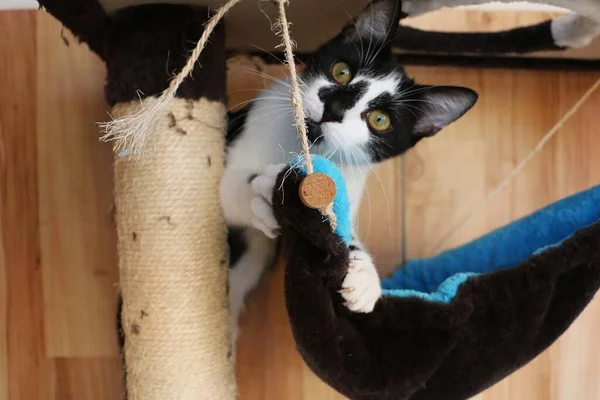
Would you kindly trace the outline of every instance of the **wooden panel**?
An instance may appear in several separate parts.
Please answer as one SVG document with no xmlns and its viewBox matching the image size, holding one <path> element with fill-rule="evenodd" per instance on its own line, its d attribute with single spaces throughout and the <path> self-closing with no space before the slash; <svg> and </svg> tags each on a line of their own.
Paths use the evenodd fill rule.
<svg viewBox="0 0 600 400">
<path fill-rule="evenodd" d="M 600 183 L 600 161 L 592 151 L 600 146 L 600 137 L 595 133 L 600 120 L 597 111 L 600 106 L 600 90 L 596 90 L 580 109 L 557 133 L 544 150 L 524 168 L 512 184 L 481 213 L 480 218 L 488 221 L 491 228 L 527 214 L 553 201 Z M 600 303 L 595 299 L 569 330 L 554 346 L 537 358 L 534 362 L 491 390 L 488 396 L 497 395 L 507 390 L 511 397 L 493 397 L 504 399 L 521 398 L 545 400 L 582 399 L 600 399 L 600 363 L 597 357 L 590 357 L 599 351 L 598 343 L 592 332 L 597 331 L 600 326 Z M 561 99 L 571 91 L 576 81 L 585 78 L 581 76 L 562 76 L 557 87 Z M 492 217 L 493 209 L 511 208 L 505 222 Z M 566 113 L 573 105 L 567 101 L 559 101 L 560 114 Z M 464 225 L 465 235 L 478 233 L 470 225 Z M 587 78 L 600 78 L 597 74 Z"/>
<path fill-rule="evenodd" d="M 394 158 L 374 167 L 369 177 L 363 198 L 357 222 L 358 226 L 358 234 L 365 246 L 373 256 L 380 274 L 387 275 L 395 270 L 402 261 L 402 210 L 402 158 Z"/>
<path fill-rule="evenodd" d="M 426 30 L 457 32 L 481 32 L 506 30 L 518 27 L 533 25 L 561 14 L 536 11 L 487 11 L 446 8 L 417 17 L 405 20 L 404 24 Z M 600 38 L 595 38 L 590 45 L 580 48 L 575 48 L 562 51 L 549 51 L 530 53 L 525 56 L 530 57 L 560 58 L 583 59 L 600 59 Z"/>
<path fill-rule="evenodd" d="M 56 359 L 56 373 L 57 379 L 56 400 L 118 400 L 122 399 L 124 395 L 121 364 L 119 358 L 91 359 Z"/>
<path fill-rule="evenodd" d="M 237 354 L 237 377 L 240 399 L 259 400 L 279 400 L 283 396 L 286 400 L 323 399 L 335 400 L 344 398 L 336 393 L 312 373 L 304 364 L 296 350 L 287 315 L 283 291 L 283 265 L 281 261 L 271 275 L 265 281 L 251 299 L 246 312 L 241 321 L 241 334 Z M 285 68 L 278 66 L 267 66 L 244 59 L 230 61 L 228 77 L 229 108 L 234 108 L 251 99 L 257 91 L 271 84 L 274 79 L 285 78 Z M 390 181 L 385 173 L 394 169 L 394 165 L 386 165 L 378 172 L 383 185 L 379 184 L 375 176 L 369 183 L 369 196 L 372 200 L 371 208 L 367 207 L 363 210 L 362 225 L 367 228 L 372 215 L 387 202 L 381 194 L 390 191 L 388 209 L 401 210 L 393 204 L 399 199 L 394 196 L 394 185 L 386 186 Z M 374 242 L 381 238 L 378 234 L 376 221 L 369 231 Z M 390 211 L 390 215 L 397 217 L 400 213 Z M 399 173 L 391 173 L 394 179 L 399 177 Z"/>
<path fill-rule="evenodd" d="M 40 223 L 44 288 L 47 352 L 52 357 L 84 357 L 117 355 L 116 340 L 114 329 L 117 289 L 116 239 L 112 221 L 112 156 L 108 145 L 99 143 L 97 122 L 107 118 L 103 89 L 105 72 L 102 62 L 63 31 L 59 23 L 44 13 L 38 13 L 38 121 Z"/>
<path fill-rule="evenodd" d="M 284 265 L 280 262 L 250 302 L 246 313 L 242 318 L 240 340 L 238 346 L 236 373 L 239 387 L 239 398 L 243 400 L 278 400 L 284 398 L 288 400 L 341 400 L 345 398 L 334 391 L 313 374 L 303 362 L 297 351 L 287 316 L 283 291 L 283 279 Z"/>
<path fill-rule="evenodd" d="M 0 400 L 121 399 L 122 385 L 114 329 L 114 308 L 116 273 L 114 238 L 110 216 L 112 168 L 109 148 L 98 143 L 95 122 L 106 117 L 102 89 L 104 71 L 101 62 L 67 35 L 68 47 L 62 42 L 60 26 L 41 13 L 0 13 L 0 84 L 0 257 Z M 598 78 L 598 74 L 589 73 L 413 68 L 409 71 L 426 83 L 462 84 L 476 88 L 483 95 L 479 104 L 468 116 L 435 138 L 422 143 L 405 158 L 406 203 L 402 203 L 402 161 L 395 160 L 378 167 L 381 182 L 373 175 L 369 181 L 369 203 L 365 195 L 360 217 L 360 231 L 379 264 L 388 268 L 401 259 L 401 217 L 405 206 L 407 233 L 406 244 L 409 256 L 427 255 L 490 193 L 539 140 Z M 600 182 L 600 159 L 592 152 L 599 147 L 600 93 L 595 93 L 519 175 L 469 221 L 446 246 L 462 243 L 561 197 Z M 285 310 L 283 291 L 283 267 L 279 265 L 253 297 L 243 318 L 237 368 L 241 399 L 343 400 L 306 368 L 296 351 Z M 600 327 L 599 306 L 596 300 L 557 344 L 524 369 L 475 399 L 480 400 L 563 400 L 600 398 L 600 363 L 594 334 Z M 243 101 L 272 79 L 231 69 L 229 89 L 231 104 Z M 281 68 L 268 66 L 260 74 L 283 76 Z"/>
<path fill-rule="evenodd" d="M 356 15 L 368 4 L 368 0 L 339 0 L 335 1 L 309 0 L 290 2 L 287 10 L 288 20 L 293 23 L 291 30 L 292 37 L 296 40 L 301 51 L 313 50 L 324 41 L 338 33 L 340 28 L 347 22 L 351 15 Z M 281 41 L 272 30 L 272 25 L 278 18 L 277 7 L 270 2 L 244 1 L 232 8 L 226 17 L 227 40 L 227 47 L 231 49 L 256 50 L 257 46 L 272 51 Z M 178 0 L 101 0 L 100 2 L 107 11 L 111 12 L 127 6 L 154 3 L 182 3 Z M 209 6 L 213 9 L 226 3 L 226 0 L 188 0 L 183 3 L 203 5 Z"/>
<path fill-rule="evenodd" d="M 444 247 L 450 247 L 472 239 L 538 209 L 555 200 L 600 183 L 600 163 L 590 150 L 598 147 L 600 143 L 593 126 L 600 123 L 600 119 L 593 110 L 598 109 L 600 92 L 594 94 L 575 115 L 531 162 L 519 172 L 515 180 L 483 207 L 478 207 L 485 199 L 558 121 L 565 115 L 599 77 L 598 73 L 576 74 L 514 71 L 509 74 L 499 71 L 503 80 L 493 71 L 479 71 L 479 78 L 468 83 L 485 95 L 473 113 L 436 140 L 422 144 L 411 155 L 407 175 L 411 175 L 410 170 L 419 167 L 424 173 L 416 179 L 407 179 L 407 244 L 410 256 L 426 256 L 432 254 L 439 243 L 458 227 L 465 216 L 473 216 Z M 600 324 L 598 304 L 594 302 L 565 337 L 556 345 L 528 366 L 476 399 L 495 399 L 562 400 L 574 398 L 600 398 L 598 384 L 598 361 L 588 355 L 598 351 L 596 342 L 589 333 Z M 464 77 L 475 75 L 473 71 L 463 70 Z"/>
<path fill-rule="evenodd" d="M 364 173 L 370 174 L 357 221 L 358 233 L 367 248 L 376 255 L 376 262 L 381 272 L 386 274 L 393 270 L 401 261 L 402 257 L 401 207 L 401 176 L 402 162 L 399 157 L 376 166 L 370 171 Z M 287 73 L 286 68 L 281 66 L 265 65 L 258 60 L 251 60 L 247 58 L 241 57 L 230 61 L 229 66 L 228 80 L 229 108 L 234 109 L 251 101 L 258 91 L 270 85 L 274 80 L 285 78 Z"/>
<path fill-rule="evenodd" d="M 39 242 L 36 143 L 36 105 L 35 101 L 36 83 L 36 32 L 35 15 L 27 12 L 0 13 L 0 86 L 0 179 L 0 259 L 2 292 L 0 332 L 1 336 L 0 365 L 0 399 L 29 399 L 44 400 L 53 398 L 53 362 L 44 358 L 43 334 L 42 285 Z"/>
<path fill-rule="evenodd" d="M 597 74 L 526 71 L 476 70 L 412 68 L 413 73 L 424 78 L 429 83 L 438 84 L 444 82 L 472 87 L 482 95 L 476 107 L 462 119 L 437 135 L 434 139 L 424 141 L 407 155 L 407 190 L 406 199 L 407 249 L 409 258 L 427 256 L 443 247 L 456 244 L 471 238 L 463 236 L 445 244 L 455 228 L 512 170 L 517 164 L 557 122 L 570 106 L 574 105 L 594 81 Z M 543 169 L 537 178 L 525 181 L 540 196 L 548 196 L 548 181 L 553 179 Z M 495 209 L 494 217 L 499 219 L 497 225 L 512 218 L 507 208 Z M 479 233 L 491 227 L 488 222 L 476 217 L 472 223 L 478 225 Z"/>
</svg>

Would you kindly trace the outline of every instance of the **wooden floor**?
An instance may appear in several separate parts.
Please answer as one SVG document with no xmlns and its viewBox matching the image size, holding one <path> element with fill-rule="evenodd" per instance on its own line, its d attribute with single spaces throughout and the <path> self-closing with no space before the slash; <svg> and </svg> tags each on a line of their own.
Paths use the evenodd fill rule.
<svg viewBox="0 0 600 400">
<path fill-rule="evenodd" d="M 41 12 L 0 12 L 0 400 L 109 400 L 122 398 L 121 374 L 114 325 L 117 273 L 115 238 L 111 210 L 112 181 L 111 156 L 108 146 L 99 143 L 96 122 L 106 117 L 103 96 L 104 67 L 100 61 L 61 30 L 61 26 Z M 384 273 L 407 257 L 426 256 L 475 237 L 564 196 L 600 183 L 600 105 L 600 89 L 589 93 L 600 73 L 520 71 L 438 68 L 409 68 L 409 72 L 423 82 L 466 85 L 480 91 L 481 101 L 464 119 L 399 159 L 383 164 L 371 178 L 360 217 L 360 231 Z M 343 399 L 312 375 L 297 355 L 284 310 L 281 266 L 269 277 L 248 308 L 243 320 L 237 367 L 240 395 L 242 400 L 324 400 Z M 484 400 L 600 400 L 600 343 L 596 338 L 600 329 L 600 304 L 595 300 L 561 340 L 524 369 L 475 399 Z M 269 79 L 256 77 L 254 64 L 237 62 L 230 74 L 230 98 L 232 105 L 249 97 L 251 90 L 267 84 Z M 556 134 L 502 190 L 495 190 L 547 133 L 555 129 Z M 570 119 L 560 121 L 571 111 Z"/>
</svg>

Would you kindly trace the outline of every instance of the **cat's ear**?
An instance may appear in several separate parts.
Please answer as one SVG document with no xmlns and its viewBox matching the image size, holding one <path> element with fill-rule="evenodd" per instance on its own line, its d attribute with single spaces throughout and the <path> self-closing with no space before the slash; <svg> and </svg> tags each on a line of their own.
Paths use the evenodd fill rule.
<svg viewBox="0 0 600 400">
<path fill-rule="evenodd" d="M 356 41 L 361 40 L 377 42 L 386 42 L 395 36 L 396 34 L 401 14 L 401 0 L 373 0 L 361 13 L 354 21 L 345 26 L 342 33 L 347 41 Z"/>
<path fill-rule="evenodd" d="M 411 108 L 417 115 L 417 119 L 412 133 L 419 138 L 434 136 L 439 131 L 455 121 L 472 108 L 478 99 L 478 94 L 474 91 L 470 89 L 462 87 L 444 86 L 418 86 L 415 92 L 419 97 L 412 101 Z"/>
</svg>

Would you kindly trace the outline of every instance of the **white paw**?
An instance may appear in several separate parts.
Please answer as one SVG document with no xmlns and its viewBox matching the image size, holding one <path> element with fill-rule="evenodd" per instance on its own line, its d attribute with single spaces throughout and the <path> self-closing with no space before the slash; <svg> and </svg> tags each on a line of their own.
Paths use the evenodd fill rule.
<svg viewBox="0 0 600 400">
<path fill-rule="evenodd" d="M 365 257 L 351 257 L 347 274 L 342 284 L 342 289 L 339 291 L 345 300 L 344 305 L 353 312 L 368 313 L 372 312 L 378 299 L 381 297 L 382 291 L 379 277 L 375 267 L 369 256 L 365 254 Z"/>
<path fill-rule="evenodd" d="M 252 223 L 254 227 L 262 231 L 268 238 L 276 238 L 279 234 L 280 227 L 274 215 L 272 205 L 272 198 L 275 185 L 278 175 L 286 166 L 286 164 L 275 164 L 267 166 L 263 175 L 260 175 L 253 179 L 251 183 L 253 194 L 251 202 L 251 209 L 253 214 L 252 219 Z"/>
<path fill-rule="evenodd" d="M 588 18 L 575 14 L 567 14 L 553 19 L 551 23 L 551 30 L 554 41 L 557 46 L 571 48 L 580 48 L 585 47 L 591 43 L 594 38 L 600 34 L 600 24 Z"/>
</svg>

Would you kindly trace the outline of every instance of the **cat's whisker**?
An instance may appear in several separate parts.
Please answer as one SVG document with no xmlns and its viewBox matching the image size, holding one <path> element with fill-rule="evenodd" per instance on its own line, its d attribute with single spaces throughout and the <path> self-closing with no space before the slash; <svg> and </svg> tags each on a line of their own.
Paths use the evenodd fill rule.
<svg viewBox="0 0 600 400">
<path fill-rule="evenodd" d="M 310 143 L 309 148 L 309 150 L 312 149 L 313 146 L 315 146 L 319 139 L 323 138 L 324 136 L 324 134 L 323 134 L 319 136 L 315 139 L 315 141 Z"/>
<path fill-rule="evenodd" d="M 265 107 L 266 108 L 259 110 L 262 111 L 268 111 L 249 118 L 249 121 L 257 121 L 262 119 L 270 115 L 276 114 L 277 113 L 281 113 L 281 115 L 286 115 L 289 113 L 293 112 L 293 109 L 289 108 Z"/>
<path fill-rule="evenodd" d="M 395 37 L 391 37 L 388 39 L 383 41 L 379 48 L 371 58 L 371 62 L 373 62 L 383 49 L 390 43 L 391 43 L 394 38 Z M 393 25 L 389 23 L 385 36 L 386 38 L 390 35 Z M 400 2 L 396 2 L 394 11 L 393 13 L 395 14 L 397 10 L 396 7 L 400 6 Z"/>
<path fill-rule="evenodd" d="M 332 145 L 328 145 L 327 149 L 324 153 L 324 157 L 328 159 L 332 159 L 331 158 L 337 151 L 337 147 Z"/>
<path fill-rule="evenodd" d="M 283 101 L 288 99 L 284 97 L 257 97 L 252 99 L 243 101 L 236 104 L 230 107 L 226 112 L 229 112 L 237 108 L 241 108 L 250 103 L 258 101 L 267 99 L 268 100 L 279 100 Z"/>
<path fill-rule="evenodd" d="M 440 86 L 437 85 L 421 87 L 417 85 L 413 85 L 408 88 L 398 93 L 398 96 L 405 96 L 431 90 L 436 88 Z M 416 89 L 412 90 L 411 89 L 416 87 Z"/>
<path fill-rule="evenodd" d="M 381 178 L 374 164 L 370 162 L 363 152 L 360 152 L 361 157 L 364 159 L 365 163 L 373 174 L 374 174 L 383 192 L 386 207 L 388 226 L 388 235 L 391 235 L 392 231 L 391 222 L 391 206 L 386 188 L 386 187 L 383 183 Z M 367 190 L 368 192 L 368 185 L 366 185 Z"/>
<path fill-rule="evenodd" d="M 258 108 L 252 110 L 253 112 L 270 109 L 274 109 L 275 108 L 285 110 L 287 109 L 292 110 L 293 108 L 289 105 L 279 105 L 275 105 L 265 106 Z M 239 116 L 234 118 L 228 121 L 230 123 L 245 117 L 245 115 L 241 115 Z M 248 117 L 251 118 L 255 118 L 253 117 Z"/>
<path fill-rule="evenodd" d="M 261 47 L 254 44 L 251 45 L 251 46 L 271 56 L 278 61 L 279 61 L 280 64 L 285 65 L 285 62 L 280 58 L 276 56 L 271 52 Z"/>
<path fill-rule="evenodd" d="M 290 99 L 285 96 L 279 95 L 273 95 L 267 96 L 263 95 L 259 95 L 251 99 L 245 100 L 242 101 L 231 107 L 232 108 L 234 108 L 252 102 L 266 99 L 269 100 L 288 100 Z"/>
<path fill-rule="evenodd" d="M 335 156 L 339 149 L 339 147 L 334 144 L 329 144 L 328 147 L 326 158 L 330 160 Z"/>
<path fill-rule="evenodd" d="M 361 49 L 359 53 L 359 61 L 360 65 L 364 65 L 364 46 L 363 41 L 359 39 L 359 44 L 360 42 Z M 340 7 L 347 15 L 349 19 L 354 26 L 355 30 L 358 31 L 358 28 L 354 19 L 348 11 L 342 7 Z M 354 42 L 349 36 L 345 34 L 346 37 L 354 43 Z M 357 47 L 357 51 L 358 53 L 358 49 Z"/>
<path fill-rule="evenodd" d="M 284 109 L 274 109 L 266 113 L 262 113 L 262 114 L 256 116 L 252 116 L 251 119 L 249 117 L 249 121 L 258 121 L 263 119 L 266 117 L 276 114 L 280 114 L 281 115 L 273 120 L 274 121 L 287 115 L 289 115 L 293 113 L 293 109 L 290 109 L 286 108 Z"/>
<path fill-rule="evenodd" d="M 370 55 L 371 50 L 371 46 L 373 39 L 373 29 L 369 29 L 370 36 L 366 56 L 367 54 L 368 59 L 370 59 L 369 55 Z M 371 19 L 374 19 L 375 12 L 374 11 L 373 3 L 371 1 L 370 5 Z M 370 60 L 366 63 L 370 64 Z"/>
<path fill-rule="evenodd" d="M 398 105 L 398 107 L 406 110 L 412 114 L 415 118 L 418 118 L 418 115 L 406 105 Z M 422 111 L 419 108 L 415 107 L 412 107 L 418 111 Z"/>
<path fill-rule="evenodd" d="M 234 93 L 245 92 L 256 92 L 258 95 L 261 91 L 261 89 L 257 88 L 251 88 L 247 89 L 238 89 L 230 91 L 228 91 L 228 94 Z"/>
<path fill-rule="evenodd" d="M 283 114 L 273 119 L 272 121 L 276 121 L 282 118 L 287 114 L 286 111 L 289 111 L 290 114 L 294 112 L 292 108 L 286 109 L 288 108 L 281 110 L 278 109 L 274 111 L 269 113 L 265 113 L 255 118 L 248 119 L 254 121 L 257 119 L 260 119 L 270 115 L 278 113 L 282 113 Z M 238 133 L 246 127 L 243 125 L 235 131 L 233 132 L 233 136 L 237 136 Z M 240 116 L 228 121 L 228 123 L 230 123 L 242 117 L 243 116 Z M 270 107 L 264 107 L 260 109 L 265 109 Z"/>
<path fill-rule="evenodd" d="M 255 70 L 250 68 L 244 69 L 247 73 L 251 74 L 270 80 L 275 83 L 281 84 L 291 89 L 291 85 L 283 79 L 277 78 L 273 76 L 262 71 Z"/>
<path fill-rule="evenodd" d="M 403 105 L 407 105 L 407 103 L 423 103 L 433 105 L 439 107 L 444 107 L 444 104 L 438 101 L 424 100 L 415 99 L 411 100 L 405 100 L 397 103 L 401 106 Z"/>
<path fill-rule="evenodd" d="M 354 161 L 353 163 L 352 174 L 353 180 L 357 181 L 356 180 L 356 174 L 360 173 L 362 178 L 361 182 L 363 182 L 363 189 L 367 199 L 368 217 L 367 230 L 365 234 L 365 238 L 369 236 L 371 229 L 373 209 L 371 200 L 371 196 L 369 190 L 368 185 L 366 185 L 366 177 L 353 151 L 348 151 L 350 162 Z"/>
<path fill-rule="evenodd" d="M 359 56 L 359 65 L 363 65 L 363 57 L 361 52 L 358 48 L 355 42 L 351 37 L 346 34 L 344 34 L 344 35 L 354 47 L 355 48 L 357 53 Z"/>
</svg>

